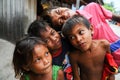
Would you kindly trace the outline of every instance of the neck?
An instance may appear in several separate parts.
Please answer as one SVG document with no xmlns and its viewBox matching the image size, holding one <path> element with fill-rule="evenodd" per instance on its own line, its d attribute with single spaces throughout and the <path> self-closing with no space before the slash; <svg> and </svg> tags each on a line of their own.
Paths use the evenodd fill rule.
<svg viewBox="0 0 120 80">
<path fill-rule="evenodd" d="M 62 52 L 62 47 L 60 48 L 59 49 L 54 51 L 53 53 L 52 51 L 52 57 L 56 57 L 60 55 Z"/>
<path fill-rule="evenodd" d="M 36 74 L 32 73 L 28 74 L 30 75 L 30 80 L 52 80 L 52 68 L 51 71 L 45 74 Z"/>
</svg>

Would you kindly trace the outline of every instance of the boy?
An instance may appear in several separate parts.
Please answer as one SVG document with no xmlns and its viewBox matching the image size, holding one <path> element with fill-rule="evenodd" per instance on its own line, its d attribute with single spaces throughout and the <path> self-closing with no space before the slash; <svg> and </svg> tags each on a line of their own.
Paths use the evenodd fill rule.
<svg viewBox="0 0 120 80">
<path fill-rule="evenodd" d="M 76 15 L 67 20 L 63 26 L 62 31 L 63 35 L 67 38 L 72 45 L 73 46 L 72 50 L 73 49 L 69 55 L 70 57 L 70 61 L 73 71 L 73 79 L 76 80 L 114 80 L 114 76 L 113 74 L 117 72 L 118 65 L 117 67 L 117 65 L 114 61 L 110 53 L 110 49 L 109 42 L 105 40 L 92 40 L 93 30 L 92 26 L 90 24 L 87 19 L 82 16 L 78 16 Z M 79 71 L 78 69 L 79 67 Z"/>
<path fill-rule="evenodd" d="M 66 20 L 74 15 L 82 15 L 88 19 L 93 27 L 94 31 L 93 36 L 92 35 L 93 39 L 107 39 L 110 43 L 114 42 L 120 38 L 113 32 L 113 31 L 110 27 L 108 23 L 107 24 L 106 20 L 112 19 L 116 21 L 120 22 L 120 16 L 119 16 L 112 14 L 113 13 L 109 11 L 104 8 L 99 4 L 92 2 L 93 3 L 89 3 L 89 0 L 88 1 L 88 3 L 86 0 L 87 5 L 85 6 L 83 10 L 78 10 L 74 11 L 68 8 L 63 7 L 59 7 L 47 10 L 46 9 L 46 13 L 43 13 L 43 18 L 47 20 L 48 22 L 52 23 L 54 29 L 59 30 L 61 30 L 62 26 Z"/>
<path fill-rule="evenodd" d="M 32 22 L 28 30 L 28 34 L 31 36 L 39 37 L 46 43 L 48 48 L 50 51 L 52 55 L 53 60 L 52 61 L 53 64 L 55 65 L 62 66 L 65 74 L 65 78 L 68 80 L 71 80 L 72 76 L 71 66 L 70 66 L 67 54 L 68 54 L 69 50 L 69 47 L 63 38 L 61 38 L 61 37 L 58 32 L 57 32 L 52 28 L 49 26 L 49 24 L 42 20 L 37 20 L 33 22 Z"/>
</svg>

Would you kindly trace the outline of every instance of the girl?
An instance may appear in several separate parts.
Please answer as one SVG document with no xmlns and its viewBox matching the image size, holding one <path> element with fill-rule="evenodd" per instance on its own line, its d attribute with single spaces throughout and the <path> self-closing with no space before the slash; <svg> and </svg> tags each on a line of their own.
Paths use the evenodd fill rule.
<svg viewBox="0 0 120 80">
<path fill-rule="evenodd" d="M 62 69 L 61 71 L 61 67 L 53 65 L 52 67 L 52 58 L 50 53 L 47 47 L 46 46 L 46 45 L 41 39 L 33 37 L 27 37 L 17 42 L 16 45 L 13 57 L 13 62 L 15 73 L 15 77 L 19 76 L 20 74 L 20 80 L 64 80 L 64 75 Z"/>
</svg>

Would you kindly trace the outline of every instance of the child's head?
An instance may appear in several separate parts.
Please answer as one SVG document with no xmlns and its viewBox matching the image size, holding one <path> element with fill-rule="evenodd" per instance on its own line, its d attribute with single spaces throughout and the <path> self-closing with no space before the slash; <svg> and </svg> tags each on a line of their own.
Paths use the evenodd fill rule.
<svg viewBox="0 0 120 80">
<path fill-rule="evenodd" d="M 62 43 L 61 42 L 61 38 L 58 32 L 57 32 L 52 28 L 49 26 L 49 24 L 42 20 L 40 21 L 34 21 L 30 26 L 28 30 L 28 34 L 31 36 L 33 36 L 40 37 L 44 42 L 45 40 L 45 42 L 47 45 L 50 51 L 54 51 L 59 49 L 60 47 L 61 49 Z"/>
<path fill-rule="evenodd" d="M 91 33 L 92 35 L 92 28 L 88 20 L 82 16 L 76 15 L 72 17 L 67 20 L 63 26 L 62 31 L 63 35 L 67 38 L 74 47 L 78 49 L 81 49 L 86 45 L 87 42 L 89 46 L 89 42 L 90 44 L 92 39 Z M 84 44 L 85 42 L 85 45 Z"/>
<path fill-rule="evenodd" d="M 48 49 L 46 45 L 40 38 L 32 37 L 29 37 L 25 38 L 17 42 L 16 45 L 13 56 L 13 63 L 15 72 L 15 76 L 21 75 L 22 73 L 25 74 L 23 73 L 43 74 L 47 73 L 52 69 L 50 69 L 52 65 L 52 59 L 51 54 L 50 54 Z"/>
<path fill-rule="evenodd" d="M 68 8 L 64 7 L 57 7 L 55 8 L 49 9 L 44 12 L 43 15 L 43 19 L 47 20 L 47 22 L 52 23 L 53 28 L 56 30 L 62 31 L 61 30 L 62 26 L 65 21 L 69 18 L 72 17 L 72 16 L 78 14 L 76 12 Z"/>
</svg>

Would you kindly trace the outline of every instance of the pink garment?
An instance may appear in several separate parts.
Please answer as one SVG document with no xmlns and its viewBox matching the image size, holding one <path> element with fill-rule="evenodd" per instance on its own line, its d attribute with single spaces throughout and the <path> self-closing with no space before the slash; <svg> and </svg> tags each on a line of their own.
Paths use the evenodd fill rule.
<svg viewBox="0 0 120 80">
<path fill-rule="evenodd" d="M 99 4 L 92 2 L 93 3 L 89 3 L 89 4 L 85 6 L 83 10 L 78 10 L 76 11 L 77 13 L 82 15 L 88 19 L 92 25 L 94 30 L 93 39 L 106 39 L 111 43 L 117 41 L 119 38 L 112 30 L 108 23 L 107 24 L 106 19 L 111 19 L 112 17 L 112 13 L 101 6 Z"/>
</svg>

